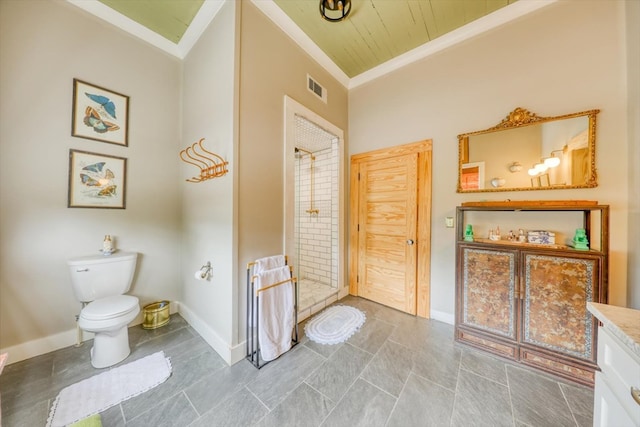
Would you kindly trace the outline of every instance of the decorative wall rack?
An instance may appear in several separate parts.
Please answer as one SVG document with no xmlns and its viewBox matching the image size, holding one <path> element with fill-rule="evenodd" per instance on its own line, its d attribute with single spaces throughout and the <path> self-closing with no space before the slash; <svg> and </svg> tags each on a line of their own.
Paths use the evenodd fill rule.
<svg viewBox="0 0 640 427">
<path fill-rule="evenodd" d="M 186 180 L 186 181 L 195 183 L 223 176 L 228 172 L 227 166 L 228 162 L 216 154 L 205 149 L 202 145 L 204 138 L 201 138 L 199 141 L 194 143 L 190 146 L 180 152 L 180 158 L 185 162 L 193 165 L 199 168 L 200 172 L 199 176 L 195 176 Z M 199 150 L 195 149 L 199 146 Z"/>
</svg>

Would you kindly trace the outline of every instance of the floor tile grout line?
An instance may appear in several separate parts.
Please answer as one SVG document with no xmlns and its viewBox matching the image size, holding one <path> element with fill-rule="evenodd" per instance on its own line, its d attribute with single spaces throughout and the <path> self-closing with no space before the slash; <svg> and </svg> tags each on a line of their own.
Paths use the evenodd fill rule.
<svg viewBox="0 0 640 427">
<path fill-rule="evenodd" d="M 412 373 L 412 367 L 409 371 L 409 373 L 405 379 L 402 386 L 397 398 L 396 399 L 387 419 L 385 423 L 385 427 L 386 426 L 388 425 L 401 397 L 405 389 L 410 377 Z"/>
<path fill-rule="evenodd" d="M 256 421 L 253 425 L 257 424 L 260 422 L 272 412 L 272 411 L 254 392 L 250 390 L 246 383 L 243 387 L 245 390 L 249 392 L 252 396 L 258 400 L 266 410 L 267 411 L 260 419 Z M 290 394 L 289 392 L 273 409 L 276 409 Z M 238 393 L 240 391 L 242 391 L 242 387 L 241 389 L 237 391 L 234 395 Z"/>
<path fill-rule="evenodd" d="M 391 397 L 396 400 L 399 398 L 395 396 L 390 393 L 379 386 L 362 377 L 363 376 L 360 376 L 356 379 L 359 379 L 365 382 L 375 388 L 379 390 L 385 394 Z"/>
<path fill-rule="evenodd" d="M 458 367 L 458 372 L 456 380 L 456 385 L 454 391 L 453 389 L 454 395 L 454 399 L 449 420 L 449 426 L 453 426 L 455 410 L 456 410 L 456 405 L 458 402 L 459 393 L 458 392 L 459 385 L 461 374 L 460 376 L 460 372 L 462 369 L 462 354 L 461 354 Z"/>
<path fill-rule="evenodd" d="M 305 381 L 303 383 L 333 403 L 334 403 L 334 405 L 331 409 L 320 422 L 317 426 L 321 426 L 325 421 L 338 406 L 343 397 L 347 394 L 346 393 L 336 402 L 334 402 L 331 398 L 315 388 L 311 385 Z M 348 388 L 347 391 L 348 393 Z"/>
<path fill-rule="evenodd" d="M 120 411 L 120 414 L 121 418 L 125 425 L 126 425 L 126 419 L 124 414 L 124 410 L 121 403 L 120 404 L 119 402 L 118 407 Z"/>
<path fill-rule="evenodd" d="M 202 416 L 194 405 L 189 397 L 186 392 L 186 389 L 183 388 L 181 391 L 182 395 L 183 393 L 185 397 L 186 398 L 190 405 L 197 415 L 196 419 L 200 418 Z"/>
<path fill-rule="evenodd" d="M 504 367 L 507 383 L 507 387 L 509 394 L 509 400 L 512 416 L 512 422 L 515 427 L 517 420 L 516 415 L 515 408 L 513 404 L 513 398 L 510 381 L 508 369 L 508 365 L 505 363 Z"/>
<path fill-rule="evenodd" d="M 351 383 L 346 389 L 345 391 L 335 404 L 335 405 L 332 409 L 321 422 L 320 425 L 321 427 L 328 417 L 333 413 L 340 403 L 348 393 L 349 391 L 361 376 L 362 373 L 371 362 L 375 356 L 374 354 L 371 358 Z M 364 351 L 369 354 L 371 353 L 352 345 L 351 346 L 359 350 Z M 348 342 L 344 342 L 345 345 L 349 344 Z M 329 400 L 333 401 L 330 397 Z"/>
<path fill-rule="evenodd" d="M 564 390 L 562 386 L 558 382 L 558 386 L 568 408 L 572 418 L 576 426 L 579 426 L 579 423 L 578 423 L 573 410 L 572 409 Z"/>
</svg>

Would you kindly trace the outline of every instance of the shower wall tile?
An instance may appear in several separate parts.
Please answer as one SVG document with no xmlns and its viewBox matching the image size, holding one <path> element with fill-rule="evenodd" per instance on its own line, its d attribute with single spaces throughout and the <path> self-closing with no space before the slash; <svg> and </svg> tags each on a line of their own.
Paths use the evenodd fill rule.
<svg viewBox="0 0 640 427">
<path fill-rule="evenodd" d="M 337 271 L 338 261 L 337 245 L 338 205 L 335 195 L 339 194 L 337 173 L 339 157 L 337 147 L 315 153 L 314 172 L 313 201 L 311 197 L 311 161 L 309 157 L 303 157 L 299 166 L 296 170 L 297 189 L 296 194 L 298 207 L 296 214 L 296 240 L 300 247 L 298 251 L 299 257 L 297 268 L 298 277 L 317 281 L 337 287 L 338 279 Z M 319 210 L 319 214 L 309 214 L 305 211 L 310 208 L 313 202 L 313 208 Z"/>
</svg>

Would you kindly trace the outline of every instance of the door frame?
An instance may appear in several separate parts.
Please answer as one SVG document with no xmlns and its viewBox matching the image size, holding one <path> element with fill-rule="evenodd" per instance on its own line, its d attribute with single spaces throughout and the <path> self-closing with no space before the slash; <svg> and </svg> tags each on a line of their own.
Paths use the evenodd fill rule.
<svg viewBox="0 0 640 427">
<path fill-rule="evenodd" d="M 349 294 L 346 281 L 345 260 L 345 225 L 346 221 L 345 208 L 345 171 L 344 167 L 345 159 L 345 148 L 344 131 L 326 119 L 285 94 L 284 99 L 284 129 L 283 160 L 285 168 L 283 176 L 284 198 L 284 207 L 283 228 L 285 232 L 283 238 L 284 254 L 293 253 L 295 248 L 294 235 L 294 186 L 294 150 L 296 145 L 295 136 L 295 115 L 299 115 L 336 136 L 338 140 L 339 161 L 338 168 L 338 188 L 339 194 L 334 196 L 338 199 L 338 240 L 337 245 L 338 257 L 337 274 L 338 298 L 340 299 Z"/>
<path fill-rule="evenodd" d="M 357 280 L 359 255 L 358 249 L 359 237 L 358 229 L 359 197 L 359 190 L 358 177 L 361 163 L 380 160 L 403 155 L 417 153 L 418 157 L 417 242 L 416 303 L 416 312 L 418 317 L 430 318 L 430 279 L 431 241 L 432 161 L 432 140 L 425 140 L 403 145 L 352 155 L 350 163 L 350 195 L 349 199 L 350 207 L 349 230 L 349 294 L 358 296 L 358 284 Z"/>
</svg>

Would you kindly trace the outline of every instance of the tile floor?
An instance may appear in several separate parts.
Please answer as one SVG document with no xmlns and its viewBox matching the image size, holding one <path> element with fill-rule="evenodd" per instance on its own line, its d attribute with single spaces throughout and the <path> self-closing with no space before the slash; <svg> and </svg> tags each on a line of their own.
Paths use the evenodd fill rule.
<svg viewBox="0 0 640 427">
<path fill-rule="evenodd" d="M 592 389 L 571 384 L 483 354 L 453 343 L 453 326 L 436 321 L 417 318 L 350 295 L 339 302 L 363 309 L 367 317 L 365 325 L 345 343 L 332 346 L 318 345 L 304 337 L 299 345 L 275 361 L 258 370 L 245 360 L 229 367 L 222 360 L 179 315 L 175 315 L 167 326 L 151 331 L 142 330 L 140 326 L 130 328 L 131 354 L 126 363 L 161 350 L 172 359 L 173 374 L 165 383 L 102 413 L 103 426 L 368 426 L 591 426 L 593 395 Z M 7 366 L 0 378 L 3 426 L 44 426 L 51 403 L 61 388 L 100 372 L 89 365 L 90 341 L 80 348 L 70 347 Z"/>
</svg>

